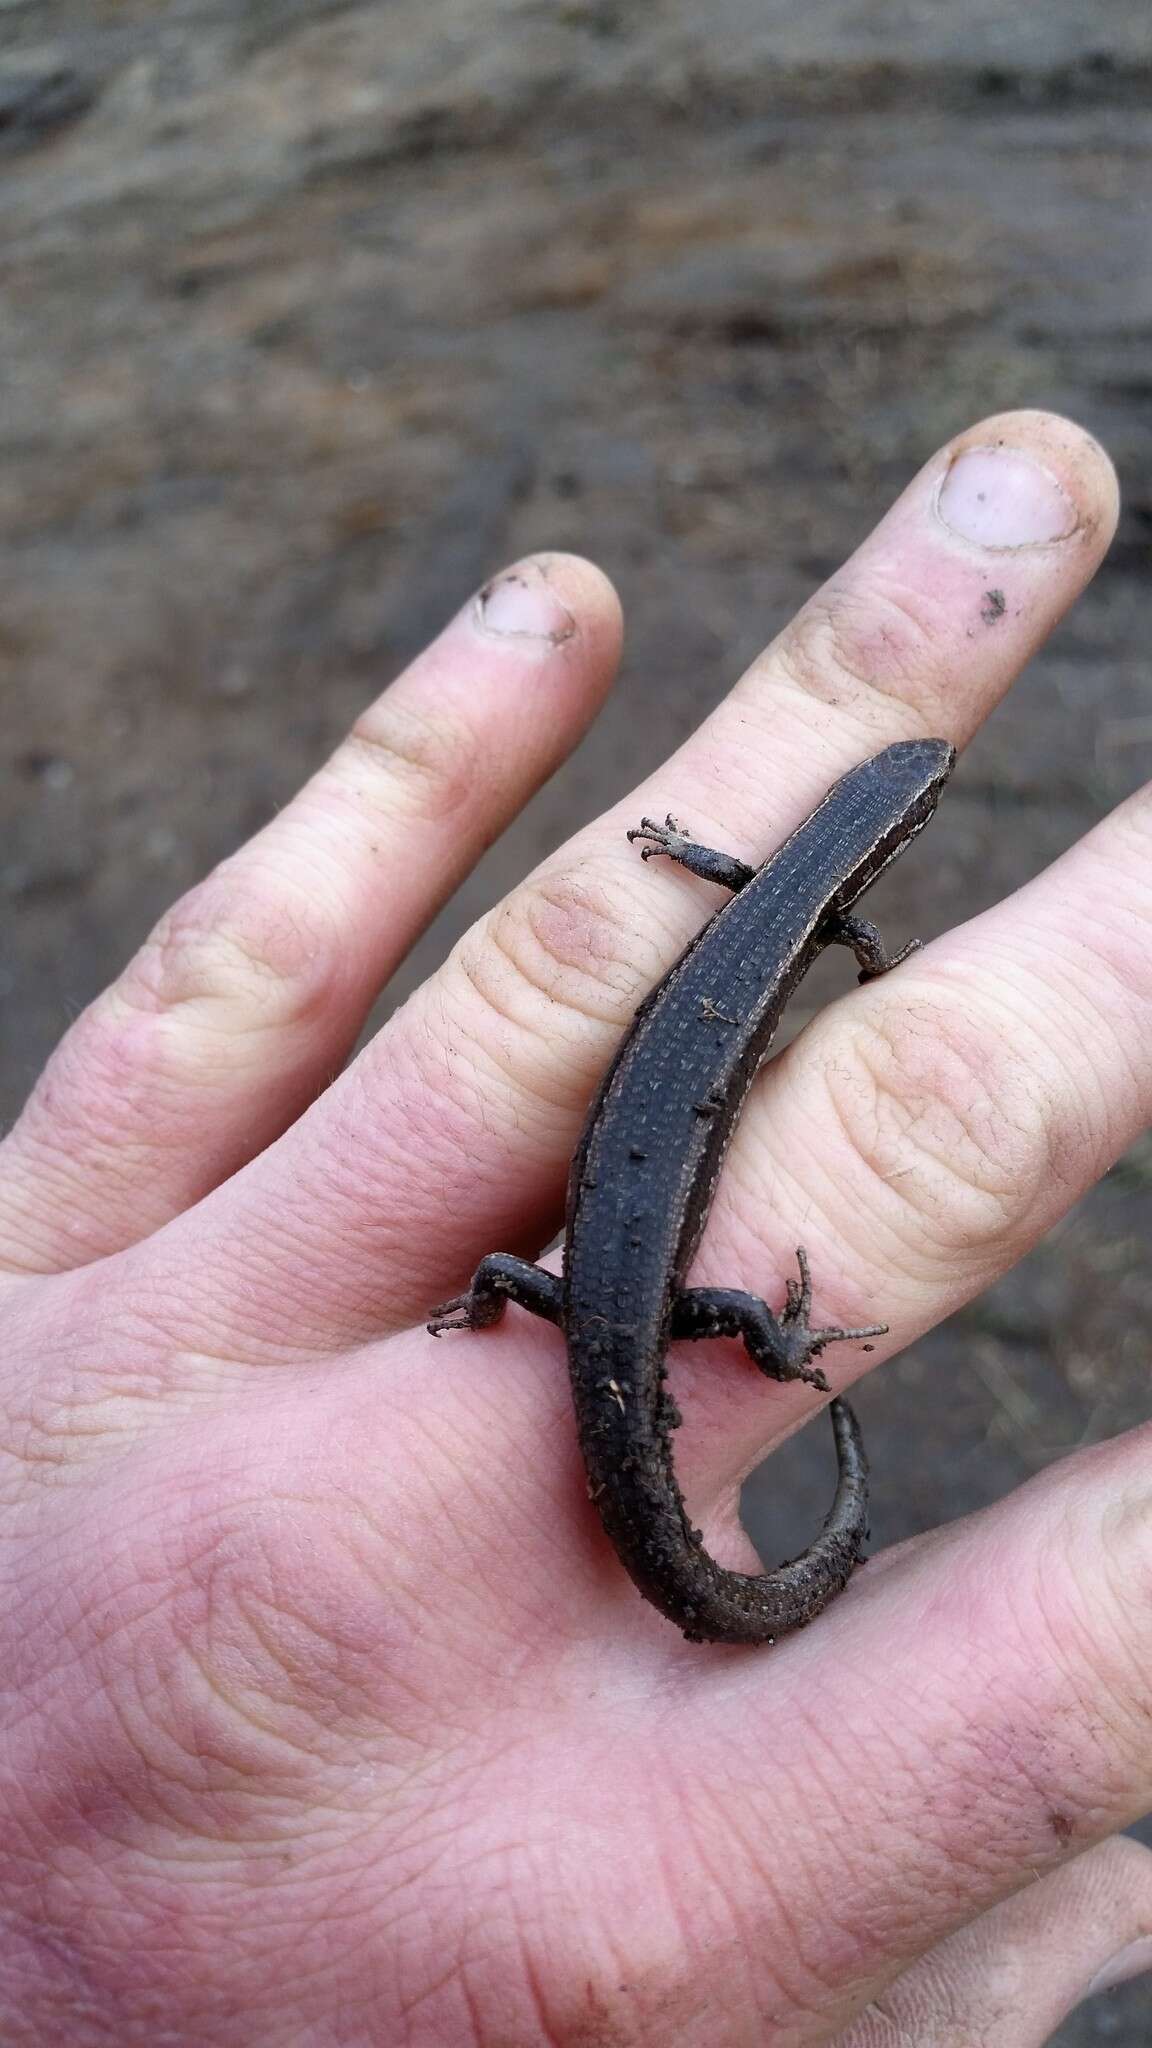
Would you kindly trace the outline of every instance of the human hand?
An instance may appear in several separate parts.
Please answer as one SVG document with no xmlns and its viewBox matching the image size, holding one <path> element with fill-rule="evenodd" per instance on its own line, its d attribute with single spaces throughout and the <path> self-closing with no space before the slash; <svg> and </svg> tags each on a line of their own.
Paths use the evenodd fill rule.
<svg viewBox="0 0 1152 2048">
<path fill-rule="evenodd" d="M 617 607 L 597 571 L 561 557 L 501 577 L 384 696 L 296 802 L 173 911 L 122 978 L 73 1028 L 0 1153 L 6 1590 L 0 1640 L 7 1722 L 0 1795 L 0 2034 L 13 2044 L 481 2048 L 693 2048 L 1040 2044 L 1109 1958 L 1152 1933 L 1152 1857 L 1112 1835 L 1152 1802 L 1152 1511 L 1147 1430 L 1066 1461 L 993 1510 L 872 1561 L 813 1628 L 765 1652 L 691 1646 L 640 1600 L 606 1545 L 583 1488 L 559 1337 L 513 1311 L 496 1332 L 433 1343 L 422 1321 L 489 1249 L 537 1251 L 559 1218 L 566 1165 L 591 1092 L 636 1004 L 703 919 L 701 885 L 638 866 L 623 829 L 654 808 L 751 860 L 765 855 L 849 764 L 906 735 L 967 739 L 1093 572 L 1114 520 L 1113 479 L 1098 448 L 1067 422 L 1029 413 L 984 423 L 929 463 L 857 555 L 806 608 L 650 786 L 582 833 L 486 919 L 335 1082 L 370 1003 L 428 917 L 593 715 L 617 659 Z M 828 1009 L 760 1080 L 739 1127 L 697 1272 L 779 1298 L 798 1236 L 809 1247 L 822 1322 L 888 1321 L 892 1352 L 1010 1267 L 1148 1121 L 1152 794 L 1144 791 L 1018 896 Z M 810 1389 L 769 1386 L 731 1344 L 677 1353 L 678 1470 L 714 1553 L 748 1564 L 733 1512 L 740 1476 L 813 1408 Z"/>
</svg>

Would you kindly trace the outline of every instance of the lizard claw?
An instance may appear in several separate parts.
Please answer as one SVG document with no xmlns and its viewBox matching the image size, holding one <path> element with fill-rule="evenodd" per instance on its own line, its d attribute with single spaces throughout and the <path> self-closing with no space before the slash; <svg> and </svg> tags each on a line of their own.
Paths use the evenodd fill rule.
<svg viewBox="0 0 1152 2048">
<path fill-rule="evenodd" d="M 642 847 L 641 856 L 645 861 L 662 854 L 674 854 L 680 846 L 690 843 L 686 829 L 677 822 L 671 814 L 667 814 L 664 824 L 646 816 L 642 818 L 640 827 L 629 829 L 626 835 L 631 844 L 642 839 L 652 842 Z"/>
<path fill-rule="evenodd" d="M 831 1326 L 813 1329 L 809 1322 L 812 1300 L 811 1272 L 806 1251 L 798 1247 L 796 1255 L 800 1278 L 787 1280 L 785 1306 L 780 1318 L 794 1375 L 826 1392 L 830 1390 L 823 1370 L 809 1364 L 832 1342 L 861 1340 L 887 1334 L 887 1325 L 875 1325 L 852 1327 Z"/>
<path fill-rule="evenodd" d="M 426 1324 L 427 1333 L 437 1337 L 445 1331 L 474 1328 L 471 1312 L 471 1295 L 463 1295 L 453 1298 L 433 1309 Z"/>
<path fill-rule="evenodd" d="M 796 1253 L 799 1281 L 789 1278 L 786 1283 L 786 1302 L 781 1321 L 789 1325 L 806 1325 L 811 1309 L 812 1292 L 810 1268 L 806 1251 L 803 1247 L 798 1247 Z"/>
</svg>

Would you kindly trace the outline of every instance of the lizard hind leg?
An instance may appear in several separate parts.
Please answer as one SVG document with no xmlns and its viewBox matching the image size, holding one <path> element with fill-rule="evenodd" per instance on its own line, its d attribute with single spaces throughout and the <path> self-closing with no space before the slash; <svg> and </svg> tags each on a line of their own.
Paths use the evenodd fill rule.
<svg viewBox="0 0 1152 2048">
<path fill-rule="evenodd" d="M 810 1321 L 812 1295 L 810 1269 L 803 1249 L 796 1254 L 800 1278 L 787 1280 L 785 1308 L 778 1317 L 760 1297 L 740 1290 L 713 1288 L 683 1288 L 672 1303 L 672 1338 L 741 1337 L 749 1356 L 765 1375 L 779 1381 L 800 1380 L 825 1393 L 830 1390 L 825 1373 L 811 1362 L 832 1342 L 869 1338 L 884 1333 L 885 1326 L 812 1328 Z"/>
<path fill-rule="evenodd" d="M 684 1288 L 672 1301 L 671 1337 L 741 1336 L 751 1358 L 767 1376 L 780 1381 L 799 1380 L 823 1392 L 829 1391 L 827 1377 L 813 1361 L 829 1343 L 884 1334 L 884 1326 L 811 1328 L 810 1321 L 812 1290 L 808 1259 L 802 1249 L 797 1255 L 799 1277 L 787 1281 L 784 1308 L 779 1317 L 758 1297 L 738 1290 Z M 851 1406 L 835 1397 L 828 1406 L 837 1459 L 837 1481 L 834 1498 L 819 1536 L 807 1552 L 779 1570 L 749 1582 L 766 1603 L 787 1580 L 804 1584 L 799 1609 L 772 1625 L 772 1634 L 699 1630 L 692 1619 L 684 1630 L 689 1639 L 766 1640 L 813 1617 L 846 1582 L 862 1554 L 868 1533 L 869 1467 L 860 1427 Z"/>
<path fill-rule="evenodd" d="M 431 1335 L 439 1335 L 449 1330 L 486 1328 L 499 1321 L 509 1301 L 557 1325 L 561 1318 L 561 1279 L 534 1264 L 510 1254 L 493 1253 L 481 1260 L 467 1291 L 439 1305 L 432 1311 L 426 1327 Z"/>
</svg>

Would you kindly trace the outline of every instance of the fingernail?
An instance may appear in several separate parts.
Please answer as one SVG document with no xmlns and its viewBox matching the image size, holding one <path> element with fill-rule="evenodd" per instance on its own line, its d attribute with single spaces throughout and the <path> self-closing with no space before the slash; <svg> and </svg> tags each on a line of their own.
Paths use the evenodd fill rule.
<svg viewBox="0 0 1152 2048">
<path fill-rule="evenodd" d="M 1086 1996 L 1092 1996 L 1116 1987 L 1140 1975 L 1152 1970 L 1152 1935 L 1137 1940 L 1117 1953 L 1094 1977 L 1088 1987 Z"/>
<path fill-rule="evenodd" d="M 483 630 L 499 635 L 549 641 L 555 645 L 571 637 L 577 628 L 573 616 L 555 595 L 542 570 L 529 562 L 497 578 L 480 592 L 475 603 L 476 617 Z"/>
<path fill-rule="evenodd" d="M 1075 506 L 1055 476 L 1023 451 L 1003 446 L 976 446 L 963 451 L 949 468 L 937 496 L 937 512 L 945 524 L 960 536 L 985 548 L 1017 548 L 1054 542 L 1072 535 L 1080 521 Z"/>
</svg>

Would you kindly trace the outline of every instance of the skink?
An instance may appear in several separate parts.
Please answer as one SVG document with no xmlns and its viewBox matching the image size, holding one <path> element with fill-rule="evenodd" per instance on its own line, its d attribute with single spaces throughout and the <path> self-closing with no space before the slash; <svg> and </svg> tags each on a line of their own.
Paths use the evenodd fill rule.
<svg viewBox="0 0 1152 2048">
<path fill-rule="evenodd" d="M 683 1280 L 707 1219 L 723 1158 L 749 1087 L 774 1038 L 786 1004 L 815 958 L 831 943 L 850 946 L 866 980 L 899 963 L 913 947 L 889 957 L 874 927 L 851 913 L 856 901 L 929 821 L 956 756 L 947 741 L 899 741 L 844 775 L 816 809 L 758 869 L 694 843 L 669 818 L 663 826 L 647 819 L 628 837 L 733 893 L 639 1008 L 594 1100 L 571 1166 L 562 1277 L 506 1253 L 486 1256 L 465 1293 L 434 1311 L 429 1330 L 487 1327 L 513 1302 L 559 1326 L 566 1338 L 572 1390 L 589 1491 L 611 1542 L 639 1590 L 693 1640 L 764 1644 L 808 1622 L 848 1583 L 867 1535 L 867 1463 L 856 1418 L 844 1400 L 830 1402 L 840 1478 L 822 1531 L 803 1555 L 771 1572 L 749 1574 L 723 1568 L 708 1554 L 688 1517 L 672 1464 L 672 1433 L 680 1419 L 666 1386 L 666 1352 L 671 1340 L 739 1335 L 760 1370 L 775 1380 L 800 1379 L 827 1393 L 828 1381 L 813 1361 L 834 1341 L 880 1335 L 884 1328 L 812 1328 L 808 1260 L 799 1252 L 799 1282 L 788 1280 L 783 1312 L 740 1290 L 686 1287 Z"/>
</svg>

